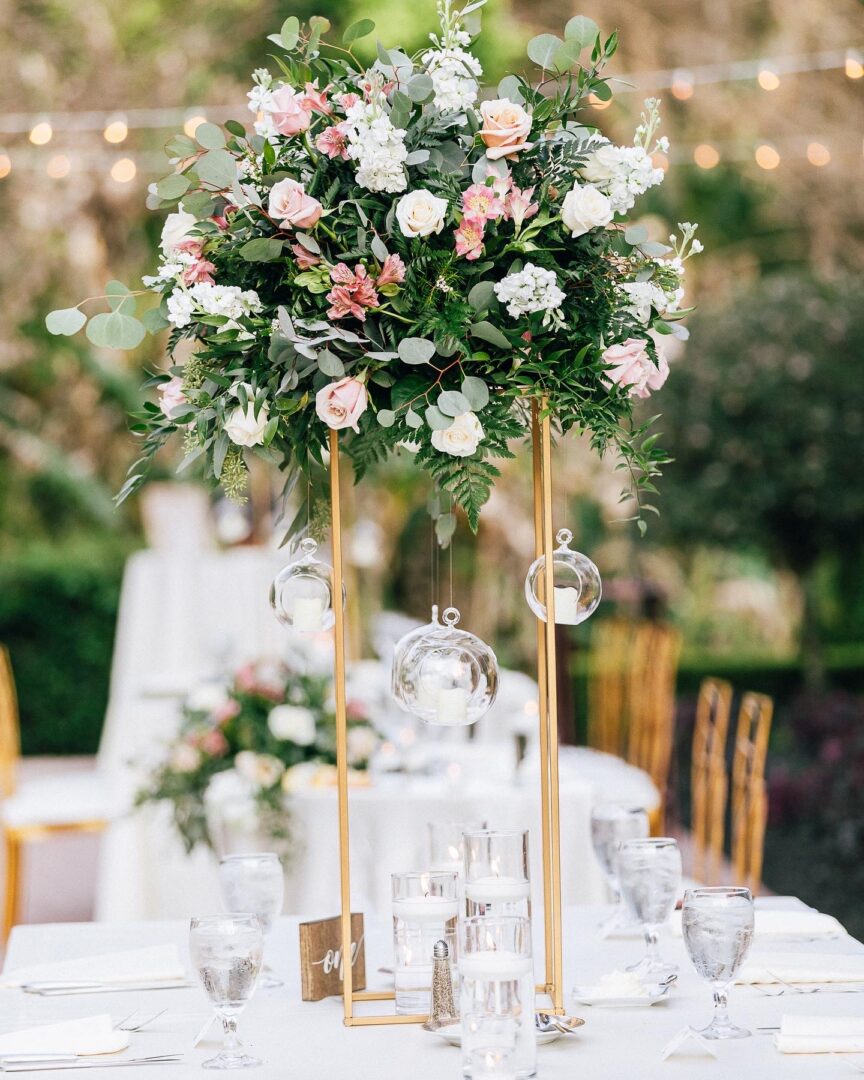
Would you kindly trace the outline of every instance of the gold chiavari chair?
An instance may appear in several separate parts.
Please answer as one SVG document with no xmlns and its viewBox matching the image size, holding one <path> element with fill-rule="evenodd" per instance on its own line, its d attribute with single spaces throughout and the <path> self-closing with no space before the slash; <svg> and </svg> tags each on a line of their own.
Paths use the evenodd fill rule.
<svg viewBox="0 0 864 1080">
<path fill-rule="evenodd" d="M 768 812 L 767 784 L 765 778 L 767 754 L 773 713 L 773 700 L 765 695 L 749 692 L 744 695 L 739 712 L 732 771 L 732 838 L 731 851 L 736 883 L 747 886 L 755 896 L 760 887 Z"/>
<path fill-rule="evenodd" d="M 628 721 L 631 657 L 631 644 L 637 625 L 630 620 L 614 617 L 599 621 L 593 631 L 588 688 L 589 701 L 588 744 L 596 749 L 622 757 L 626 754 L 628 738 Z"/>
<path fill-rule="evenodd" d="M 632 662 L 629 683 L 629 727 L 626 759 L 648 773 L 660 793 L 661 804 L 651 816 L 652 830 L 656 836 L 664 829 L 665 805 L 674 737 L 675 715 L 675 689 L 681 641 L 679 632 L 665 623 L 645 622 L 637 625 L 631 647 Z"/>
<path fill-rule="evenodd" d="M 22 858 L 24 845 L 62 834 L 102 831 L 109 824 L 108 803 L 97 779 L 88 774 L 59 774 L 18 787 L 17 768 L 20 755 L 20 734 L 17 695 L 8 651 L 0 644 L 0 815 L 5 853 L 5 893 L 1 940 L 5 941 L 19 917 L 22 875 Z"/>
<path fill-rule="evenodd" d="M 691 773 L 691 825 L 693 844 L 693 860 L 692 875 L 696 881 L 710 885 L 715 883 L 722 862 L 725 833 L 725 818 L 728 799 L 728 783 L 726 759 L 726 747 L 733 688 L 728 682 L 710 677 L 703 680 L 698 697 L 692 748 Z"/>
</svg>

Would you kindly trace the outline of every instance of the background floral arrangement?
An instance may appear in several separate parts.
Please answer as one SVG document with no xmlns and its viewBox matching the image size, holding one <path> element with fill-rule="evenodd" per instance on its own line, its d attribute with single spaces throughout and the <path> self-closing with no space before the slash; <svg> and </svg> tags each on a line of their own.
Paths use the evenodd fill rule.
<svg viewBox="0 0 864 1080">
<path fill-rule="evenodd" d="M 316 674 L 299 674 L 280 663 L 247 664 L 237 672 L 230 687 L 206 683 L 185 702 L 180 733 L 137 796 L 136 804 L 166 800 L 172 804 L 174 822 L 187 850 L 200 843 L 216 847 L 210 828 L 212 812 L 251 832 L 258 832 L 285 848 L 290 834 L 290 794 L 304 788 L 335 783 L 335 715 L 331 678 Z M 379 741 L 361 702 L 348 701 L 348 756 L 354 782 L 359 782 Z"/>
<path fill-rule="evenodd" d="M 659 389 L 669 373 L 657 335 L 685 332 L 680 325 L 685 260 L 701 247 L 689 223 L 664 245 L 624 219 L 638 197 L 664 178 L 650 157 L 667 142 L 657 138 L 658 101 L 648 100 L 632 146 L 614 146 L 584 121 L 589 96 L 608 100 L 612 87 L 602 71 L 617 47 L 617 34 L 604 38 L 590 19 L 578 16 L 568 21 L 563 38 L 540 34 L 528 44 L 528 58 L 541 70 L 537 85 L 513 74 L 482 94 L 480 65 L 469 49 L 484 0 L 454 10 L 451 0 L 439 0 L 440 31 L 414 56 L 378 43 L 377 60 L 368 68 L 354 54 L 353 43 L 374 31 L 371 19 L 348 26 L 340 45 L 324 40 L 325 18 L 301 26 L 295 16 L 272 38 L 279 72 L 255 71 L 249 106 L 257 117 L 253 133 L 234 120 L 223 128 L 201 123 L 194 136 L 177 135 L 166 146 L 174 170 L 152 186 L 148 206 L 170 210 L 162 234 L 158 273 L 143 280 L 160 301 L 137 319 L 135 294 L 114 281 L 105 290 L 110 309 L 87 320 L 80 306 L 50 313 L 49 330 L 75 334 L 84 324 L 94 345 L 134 349 L 146 333 L 169 329 L 170 372 L 153 376 L 159 403 L 147 403 L 133 428 L 145 441 L 121 497 L 142 484 L 154 453 L 180 429 L 186 454 L 183 466 L 199 460 L 231 497 L 243 499 L 247 474 L 246 453 L 272 459 L 287 474 L 286 491 L 306 472 L 313 498 L 303 502 L 291 533 L 304 526 L 312 504 L 329 429 L 346 430 L 345 452 L 359 474 L 390 452 L 404 446 L 465 511 L 474 529 L 497 472 L 491 458 L 513 456 L 507 442 L 527 432 L 530 399 L 545 399 L 556 427 L 589 431 L 599 453 L 613 446 L 623 457 L 644 531 L 642 496 L 666 459 L 643 423 L 633 420 L 634 403 Z M 442 543 L 456 526 L 452 512 L 438 522 Z M 186 340 L 194 346 L 178 361 L 176 348 Z"/>
</svg>

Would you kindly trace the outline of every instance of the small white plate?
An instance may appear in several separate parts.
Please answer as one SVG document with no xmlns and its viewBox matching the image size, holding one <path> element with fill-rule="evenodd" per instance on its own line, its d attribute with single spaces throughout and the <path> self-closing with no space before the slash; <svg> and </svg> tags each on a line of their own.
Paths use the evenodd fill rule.
<svg viewBox="0 0 864 1080">
<path fill-rule="evenodd" d="M 571 993 L 572 998 L 579 1004 L 588 1006 L 621 1008 L 648 1007 L 668 997 L 671 989 L 671 984 L 665 985 L 655 984 L 649 988 L 649 994 L 645 996 L 609 997 L 593 997 L 590 993 L 590 988 L 584 987 L 574 987 Z"/>
<path fill-rule="evenodd" d="M 431 1033 L 443 1039 L 452 1046 L 461 1046 L 461 1024 L 457 1022 L 438 1029 Z M 555 1041 L 563 1036 L 563 1032 L 556 1030 L 545 1032 L 538 1031 L 536 1033 L 536 1039 L 537 1045 L 544 1045 Z"/>
</svg>

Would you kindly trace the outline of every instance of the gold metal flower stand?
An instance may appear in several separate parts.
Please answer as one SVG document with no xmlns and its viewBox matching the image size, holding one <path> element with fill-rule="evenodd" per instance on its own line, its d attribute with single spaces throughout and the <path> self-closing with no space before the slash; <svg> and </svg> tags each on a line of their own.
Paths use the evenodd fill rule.
<svg viewBox="0 0 864 1080">
<path fill-rule="evenodd" d="M 547 995 L 552 1005 L 542 1005 L 545 1011 L 563 1014 L 562 921 L 557 711 L 555 634 L 551 454 L 552 450 L 551 427 L 545 399 L 533 399 L 531 405 L 533 458 L 533 488 L 535 543 L 535 557 L 545 556 L 545 599 L 548 621 L 537 620 L 537 661 L 539 692 L 540 793 L 544 932 L 544 981 L 537 986 L 538 994 Z M 343 958 L 352 955 L 349 841 L 349 811 L 346 702 L 346 623 L 343 605 L 335 601 L 335 696 L 341 903 L 341 934 Z M 344 963 L 343 992 L 344 1022 L 346 1026 L 425 1023 L 426 1015 L 355 1014 L 355 1005 L 394 1000 L 394 991 L 354 991 L 351 963 Z M 342 510 L 338 432 L 330 431 L 330 485 L 334 579 L 334 597 L 341 598 L 343 589 Z"/>
</svg>

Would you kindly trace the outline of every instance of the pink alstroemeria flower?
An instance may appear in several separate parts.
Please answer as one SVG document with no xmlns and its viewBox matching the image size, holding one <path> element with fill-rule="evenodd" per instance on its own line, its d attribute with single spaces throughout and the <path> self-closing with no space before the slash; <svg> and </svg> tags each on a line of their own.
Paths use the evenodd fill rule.
<svg viewBox="0 0 864 1080">
<path fill-rule="evenodd" d="M 454 233 L 456 240 L 456 255 L 464 256 L 468 261 L 474 261 L 481 255 L 483 248 L 485 219 L 465 215 Z"/>
<path fill-rule="evenodd" d="M 331 305 L 327 315 L 332 319 L 339 319 L 352 315 L 360 321 L 365 321 L 367 309 L 377 307 L 380 302 L 374 283 L 369 277 L 365 266 L 358 264 L 353 272 L 345 263 L 339 263 L 331 269 L 330 276 L 335 286 L 326 296 Z"/>
<path fill-rule="evenodd" d="M 484 184 L 474 184 L 464 191 L 462 195 L 462 207 L 465 214 L 485 221 L 497 219 L 505 213 L 505 205 L 491 186 Z"/>
<path fill-rule="evenodd" d="M 406 269 L 403 261 L 399 255 L 395 254 L 388 254 L 382 266 L 381 271 L 376 280 L 376 287 L 379 288 L 385 285 L 392 284 L 399 284 L 403 282 L 405 277 Z"/>
<path fill-rule="evenodd" d="M 346 111 L 356 105 L 360 99 L 356 93 L 348 92 L 337 96 L 336 100 L 341 108 Z"/>
<path fill-rule="evenodd" d="M 291 246 L 291 249 L 298 267 L 301 271 L 309 269 L 321 263 L 321 258 L 298 243 Z"/>
<path fill-rule="evenodd" d="M 335 124 L 324 129 L 317 137 L 315 143 L 317 149 L 331 159 L 340 158 L 346 161 L 349 157 L 347 142 L 347 133 L 341 124 Z"/>
<path fill-rule="evenodd" d="M 305 92 L 302 97 L 302 105 L 310 111 L 317 112 L 327 116 L 332 115 L 333 109 L 327 99 L 327 94 L 331 87 L 329 84 L 324 89 L 318 90 L 317 79 L 313 82 L 307 82 L 305 85 Z"/>
<path fill-rule="evenodd" d="M 182 278 L 184 285 L 189 286 L 200 283 L 215 284 L 215 279 L 213 276 L 216 270 L 215 264 L 205 259 L 200 259 L 183 269 Z"/>
<path fill-rule="evenodd" d="M 539 204 L 531 201 L 535 188 L 518 189 L 514 184 L 504 199 L 505 213 L 505 219 L 512 219 L 518 232 L 520 230 L 524 221 L 536 214 L 539 209 Z"/>
</svg>

